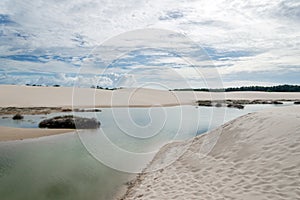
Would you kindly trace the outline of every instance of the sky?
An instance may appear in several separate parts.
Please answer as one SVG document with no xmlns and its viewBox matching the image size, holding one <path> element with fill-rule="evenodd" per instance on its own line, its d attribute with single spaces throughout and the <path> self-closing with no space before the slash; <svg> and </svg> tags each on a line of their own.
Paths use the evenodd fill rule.
<svg viewBox="0 0 300 200">
<path fill-rule="evenodd" d="M 170 89 L 170 88 L 231 87 L 256 85 L 300 84 L 300 0 L 218 0 L 214 1 L 202 0 L 153 0 L 149 1 L 137 0 L 115 1 L 101 0 L 25 0 L 21 1 L 13 0 L 0 0 L 0 84 L 32 84 L 89 87 L 93 85 L 104 87 L 144 87 Z"/>
</svg>

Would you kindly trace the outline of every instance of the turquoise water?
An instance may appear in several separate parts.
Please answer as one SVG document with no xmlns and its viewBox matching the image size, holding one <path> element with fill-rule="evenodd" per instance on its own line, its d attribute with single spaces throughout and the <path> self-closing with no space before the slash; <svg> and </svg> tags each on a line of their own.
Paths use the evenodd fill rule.
<svg viewBox="0 0 300 200">
<path fill-rule="evenodd" d="M 101 113 L 75 113 L 80 116 L 95 117 L 101 121 L 101 129 L 94 131 L 85 130 L 79 134 L 73 133 L 20 141 L 6 142 L 0 142 L 0 200 L 30 200 L 34 199 L 43 200 L 70 199 L 74 200 L 89 199 L 111 199 L 118 189 L 127 182 L 130 174 L 122 171 L 122 167 L 129 165 L 138 165 L 138 159 L 131 162 L 124 152 L 128 153 L 144 154 L 148 153 L 144 160 L 149 160 L 163 144 L 175 140 L 188 139 L 220 125 L 239 116 L 255 111 L 272 107 L 276 105 L 248 105 L 242 110 L 235 109 L 185 106 L 181 107 L 155 108 L 119 108 L 113 109 L 105 108 Z M 23 127 L 37 127 L 39 121 L 43 120 L 46 115 L 38 115 L 32 116 L 26 115 L 23 121 L 14 121 L 10 119 L 0 119 L 0 126 Z M 106 139 L 123 151 L 119 153 L 106 144 Z M 106 158 L 112 158 L 120 161 L 124 166 L 116 166 Z M 46 117 L 60 115 L 63 113 L 56 113 Z"/>
</svg>

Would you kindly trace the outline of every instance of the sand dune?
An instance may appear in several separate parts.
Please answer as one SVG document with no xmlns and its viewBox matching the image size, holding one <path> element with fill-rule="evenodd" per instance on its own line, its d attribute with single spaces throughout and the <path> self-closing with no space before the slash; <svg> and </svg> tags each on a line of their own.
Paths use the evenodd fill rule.
<svg viewBox="0 0 300 200">
<path fill-rule="evenodd" d="M 224 99 L 246 99 L 250 100 L 257 99 L 292 99 L 290 100 L 300 99 L 300 93 L 279 93 L 257 92 L 230 92 L 226 93 L 200 92 L 190 92 L 178 91 L 174 92 L 150 89 L 123 89 L 111 91 L 112 90 L 103 90 L 87 88 L 83 88 L 51 87 L 38 87 L 24 86 L 4 85 L 0 85 L 0 107 L 68 107 L 74 106 L 77 107 L 95 107 L 140 106 L 164 106 L 193 104 L 197 100 Z"/>
<path fill-rule="evenodd" d="M 167 145 L 161 149 L 147 169 L 150 170 L 161 166 L 171 158 L 175 156 L 173 149 L 184 146 L 188 146 L 188 150 L 177 160 L 170 165 L 157 171 L 143 174 L 138 177 L 132 188 L 128 190 L 126 197 L 123 199 L 193 199 L 197 200 L 202 199 L 240 199 L 257 200 L 262 199 L 266 200 L 283 199 L 300 199 L 300 106 L 292 106 L 272 109 L 246 115 L 228 123 L 217 129 L 207 134 L 195 138 L 189 141 L 175 143 Z M 205 157 L 203 154 L 214 145 L 214 147 Z"/>
</svg>

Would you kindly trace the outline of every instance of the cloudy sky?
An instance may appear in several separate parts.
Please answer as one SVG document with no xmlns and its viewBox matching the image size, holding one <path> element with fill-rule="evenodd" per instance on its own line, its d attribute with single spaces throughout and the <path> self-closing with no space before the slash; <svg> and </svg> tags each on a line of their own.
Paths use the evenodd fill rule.
<svg viewBox="0 0 300 200">
<path fill-rule="evenodd" d="M 38 84 L 49 85 L 58 84 L 68 86 L 76 85 L 88 87 L 93 84 L 105 87 L 116 87 L 120 86 L 135 87 L 139 86 L 168 88 L 177 87 L 207 87 L 255 85 L 300 84 L 300 0 L 218 0 L 214 1 L 202 0 L 153 0 L 149 1 L 137 0 L 116 1 L 100 0 L 25 0 L 21 1 L 13 0 L 0 0 L 0 84 Z M 219 83 L 213 85 L 214 80 Z"/>
</svg>

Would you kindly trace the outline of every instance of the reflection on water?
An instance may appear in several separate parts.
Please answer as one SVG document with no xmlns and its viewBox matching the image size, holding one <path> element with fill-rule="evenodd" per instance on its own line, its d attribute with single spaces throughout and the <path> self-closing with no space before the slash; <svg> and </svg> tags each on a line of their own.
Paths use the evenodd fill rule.
<svg viewBox="0 0 300 200">
<path fill-rule="evenodd" d="M 111 199 L 113 195 L 120 186 L 124 185 L 128 178 L 129 174 L 112 169 L 97 161 L 87 151 L 84 147 L 77 134 L 73 133 L 47 137 L 42 138 L 11 142 L 0 142 L 0 196 L 2 200 L 63 199 L 70 199 L 74 200 L 85 199 Z M 153 156 L 160 146 L 172 140 L 180 140 L 190 138 L 196 135 L 218 126 L 225 122 L 247 113 L 275 106 L 273 105 L 247 105 L 244 110 L 219 108 L 203 107 L 196 108 L 191 106 L 160 108 L 121 108 L 111 109 L 107 108 L 103 109 L 101 113 L 75 113 L 81 116 L 92 117 L 97 117 L 101 122 L 101 129 L 94 131 L 86 131 L 79 137 L 85 137 L 84 142 L 89 142 L 90 147 L 97 146 L 98 150 L 102 148 L 103 152 L 107 150 L 104 143 L 102 147 L 100 138 L 104 136 L 116 146 L 129 152 L 142 153 L 153 152 Z M 37 127 L 38 123 L 44 115 L 27 116 L 21 121 L 14 121 L 10 119 L 0 119 L 0 125 L 16 127 Z M 107 156 L 121 158 L 121 155 L 109 150 Z M 50 117 L 67 113 L 56 113 L 46 116 Z M 125 161 L 127 157 L 122 157 Z"/>
</svg>

